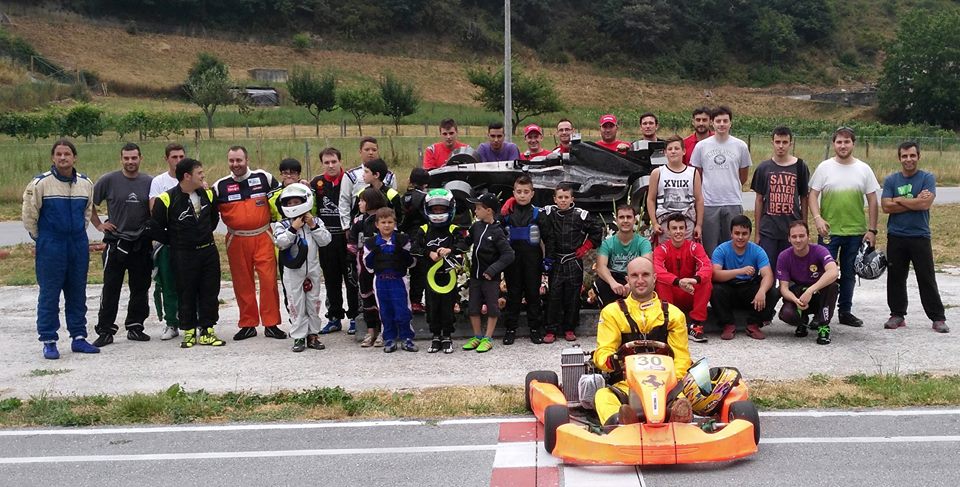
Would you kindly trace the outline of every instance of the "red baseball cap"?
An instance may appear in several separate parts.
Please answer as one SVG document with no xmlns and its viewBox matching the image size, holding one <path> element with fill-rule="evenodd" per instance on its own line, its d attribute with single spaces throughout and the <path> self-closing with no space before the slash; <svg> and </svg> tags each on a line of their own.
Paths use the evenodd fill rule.
<svg viewBox="0 0 960 487">
<path fill-rule="evenodd" d="M 614 115 L 610 114 L 606 114 L 602 116 L 601 115 L 599 122 L 601 126 L 608 123 L 613 123 L 611 124 L 617 125 L 618 123 L 617 119 Z"/>
<path fill-rule="evenodd" d="M 536 132 L 542 135 L 543 134 L 543 130 L 538 125 L 534 124 L 528 124 L 524 129 L 524 136 L 525 136 L 532 132 Z"/>
</svg>

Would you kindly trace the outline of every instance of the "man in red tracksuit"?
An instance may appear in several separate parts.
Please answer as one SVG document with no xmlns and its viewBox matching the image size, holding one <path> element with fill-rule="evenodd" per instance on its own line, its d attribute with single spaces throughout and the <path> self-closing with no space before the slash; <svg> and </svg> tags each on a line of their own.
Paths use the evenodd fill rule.
<svg viewBox="0 0 960 487">
<path fill-rule="evenodd" d="M 706 342 L 703 332 L 703 324 L 707 316 L 707 308 L 712 292 L 712 261 L 706 254 L 701 244 L 685 238 L 687 222 L 682 214 L 676 213 L 669 216 L 665 222 L 670 240 L 663 242 L 654 249 L 653 256 L 656 279 L 656 291 L 660 299 L 674 305 L 689 314 L 688 331 L 689 339 L 698 342 Z"/>
<path fill-rule="evenodd" d="M 232 174 L 217 181 L 213 186 L 215 203 L 228 232 L 226 239 L 227 254 L 236 298 L 240 311 L 239 325 L 240 331 L 234 336 L 234 340 L 243 340 L 257 335 L 256 326 L 262 323 L 265 327 L 265 336 L 285 340 L 286 334 L 278 328 L 280 322 L 279 297 L 277 279 L 278 269 L 270 225 L 271 213 L 267 193 L 279 187 L 279 183 L 266 171 L 249 169 L 247 151 L 243 146 L 233 146 L 227 151 L 228 164 Z M 259 279 L 260 297 L 259 309 L 257 299 L 257 286 L 254 280 L 254 271 Z"/>
<path fill-rule="evenodd" d="M 423 157 L 423 169 L 430 170 L 444 166 L 454 150 L 469 146 L 457 140 L 458 134 L 458 128 L 454 119 L 445 119 L 440 122 L 439 129 L 443 140 L 427 147 L 424 152 Z"/>
</svg>

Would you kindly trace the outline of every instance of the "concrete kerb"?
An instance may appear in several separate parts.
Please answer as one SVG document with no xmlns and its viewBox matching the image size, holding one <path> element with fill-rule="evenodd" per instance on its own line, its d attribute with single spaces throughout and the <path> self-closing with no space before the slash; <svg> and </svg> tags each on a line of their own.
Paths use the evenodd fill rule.
<svg viewBox="0 0 960 487">
<path fill-rule="evenodd" d="M 61 360 L 43 360 L 35 329 L 36 286 L 0 288 L 0 313 L 5 318 L 0 334 L 0 397 L 26 397 L 44 395 L 153 393 L 178 383 L 189 390 L 204 389 L 210 392 L 249 391 L 264 393 L 341 385 L 348 390 L 389 389 L 468 385 L 520 385 L 529 370 L 560 368 L 560 350 L 572 344 L 561 341 L 552 345 L 534 345 L 524 338 L 509 347 L 496 342 L 494 349 L 484 354 L 459 350 L 462 340 L 457 340 L 457 350 L 453 355 L 398 352 L 386 356 L 379 348 L 361 349 L 354 338 L 343 332 L 322 336 L 327 350 L 290 353 L 291 340 L 272 340 L 261 335 L 238 343 L 232 340 L 238 313 L 231 285 L 225 282 L 221 291 L 221 321 L 217 332 L 228 341 L 227 347 L 180 349 L 177 340 L 159 341 L 161 326 L 153 317 L 145 326 L 154 339 L 145 343 L 129 342 L 121 330 L 115 344 L 105 347 L 99 355 L 71 354 L 67 337 L 60 337 Z M 721 341 L 716 334 L 708 334 L 709 344 L 690 343 L 693 358 L 708 356 L 712 365 L 736 365 L 748 379 L 798 379 L 816 373 L 839 377 L 859 373 L 957 373 L 960 367 L 960 328 L 949 334 L 934 333 L 922 311 L 912 276 L 908 283 L 911 300 L 907 328 L 884 330 L 882 324 L 888 316 L 884 280 L 861 282 L 856 290 L 854 312 L 867 322 L 862 329 L 833 324 L 833 344 L 817 346 L 812 335 L 803 339 L 793 338 L 793 328 L 777 321 L 765 330 L 768 339 L 756 341 L 739 332 L 733 341 Z M 960 317 L 960 276 L 940 273 L 938 279 L 949 323 Z M 595 310 L 584 313 L 578 344 L 588 350 L 595 347 Z M 93 333 L 101 286 L 88 286 L 88 329 Z M 463 322 L 457 329 L 465 333 L 469 327 Z M 44 376 L 34 370 L 58 371 Z M 418 331 L 425 332 L 426 324 L 417 324 Z"/>
</svg>

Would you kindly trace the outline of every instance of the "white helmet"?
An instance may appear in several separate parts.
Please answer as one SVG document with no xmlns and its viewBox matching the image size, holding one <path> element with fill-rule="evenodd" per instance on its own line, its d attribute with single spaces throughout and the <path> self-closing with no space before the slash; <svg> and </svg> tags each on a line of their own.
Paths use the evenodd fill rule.
<svg viewBox="0 0 960 487">
<path fill-rule="evenodd" d="M 864 239 L 855 258 L 854 267 L 856 274 L 863 279 L 872 280 L 881 277 L 887 268 L 887 259 L 884 252 L 873 247 Z"/>
<path fill-rule="evenodd" d="M 313 192 L 305 185 L 301 183 L 293 183 L 283 189 L 278 200 L 278 205 L 281 212 L 288 218 L 297 218 L 311 211 L 314 205 L 314 199 Z M 294 206 L 286 206 L 286 201 L 291 198 L 299 198 L 304 202 Z"/>
</svg>

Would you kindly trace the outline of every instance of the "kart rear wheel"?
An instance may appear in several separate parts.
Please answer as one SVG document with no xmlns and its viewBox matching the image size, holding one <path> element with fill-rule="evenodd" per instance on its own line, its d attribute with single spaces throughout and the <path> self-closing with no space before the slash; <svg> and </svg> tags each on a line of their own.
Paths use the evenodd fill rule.
<svg viewBox="0 0 960 487">
<path fill-rule="evenodd" d="M 547 407 L 544 416 L 544 447 L 547 452 L 552 454 L 557 442 L 557 428 L 570 422 L 569 409 L 564 405 L 555 404 Z"/>
<path fill-rule="evenodd" d="M 755 444 L 759 444 L 760 436 L 760 420 L 758 411 L 754 403 L 749 400 L 733 402 L 729 408 L 729 419 L 731 422 L 736 419 L 742 419 L 751 422 L 754 427 L 754 434 Z"/>
<path fill-rule="evenodd" d="M 558 375 L 553 371 L 540 370 L 538 371 L 532 371 L 527 374 L 525 380 L 525 402 L 527 410 L 532 411 L 530 400 L 530 385 L 531 381 L 535 380 L 539 382 L 549 383 L 559 387 L 559 382 Z"/>
</svg>

